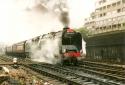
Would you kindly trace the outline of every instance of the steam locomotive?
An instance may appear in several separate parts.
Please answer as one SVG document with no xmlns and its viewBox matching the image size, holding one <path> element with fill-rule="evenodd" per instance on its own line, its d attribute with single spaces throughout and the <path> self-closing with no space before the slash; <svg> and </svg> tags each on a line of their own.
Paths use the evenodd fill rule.
<svg viewBox="0 0 125 85">
<path fill-rule="evenodd" d="M 44 34 L 40 36 L 38 36 L 34 38 L 27 40 L 14 44 L 11 46 L 6 47 L 6 53 L 7 55 L 16 56 L 22 58 L 30 58 L 30 55 L 32 55 L 32 50 L 31 52 L 32 48 L 33 48 L 37 50 L 39 49 L 43 49 L 42 52 L 44 51 L 43 46 L 47 43 L 48 39 L 49 41 L 54 41 L 54 44 L 56 41 L 56 45 L 54 45 L 54 48 L 58 48 L 58 52 L 57 52 L 53 55 L 58 58 L 60 58 L 61 61 L 60 62 L 61 64 L 70 63 L 77 64 L 78 62 L 82 57 L 81 55 L 82 51 L 82 37 L 80 33 L 75 31 L 75 30 L 68 28 L 70 27 L 67 27 L 63 28 L 63 31 L 53 32 L 46 34 Z M 46 51 L 44 56 L 46 56 L 47 52 Z M 53 42 L 51 43 L 53 46 Z M 52 47 L 51 49 L 53 49 Z M 47 50 L 47 47 L 46 48 Z"/>
</svg>

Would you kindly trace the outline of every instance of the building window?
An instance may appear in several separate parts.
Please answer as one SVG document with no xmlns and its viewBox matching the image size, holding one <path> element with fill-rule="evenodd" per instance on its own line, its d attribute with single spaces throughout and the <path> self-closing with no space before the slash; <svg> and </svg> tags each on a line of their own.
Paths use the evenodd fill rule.
<svg viewBox="0 0 125 85">
<path fill-rule="evenodd" d="M 106 16 L 106 13 L 103 13 L 103 16 Z"/>
<path fill-rule="evenodd" d="M 110 8 L 111 6 L 112 5 L 107 5 L 107 8 Z"/>
<path fill-rule="evenodd" d="M 113 27 L 111 25 L 106 25 L 108 26 L 105 28 L 110 29 Z"/>
<path fill-rule="evenodd" d="M 106 6 L 104 6 L 103 9 L 104 11 L 106 8 Z"/>
<path fill-rule="evenodd" d="M 119 1 L 118 0 L 117 5 L 120 5 L 121 2 Z"/>
<path fill-rule="evenodd" d="M 122 11 L 125 11 L 125 7 L 124 8 L 123 6 Z"/>
<path fill-rule="evenodd" d="M 100 9 L 98 7 L 95 11 L 95 12 L 99 12 Z"/>
<path fill-rule="evenodd" d="M 103 28 L 105 31 L 106 27 L 106 26 L 104 26 Z"/>
<path fill-rule="evenodd" d="M 102 17 L 102 14 L 98 15 L 101 17 Z"/>
<path fill-rule="evenodd" d="M 117 13 L 121 12 L 121 9 L 117 9 Z"/>
<path fill-rule="evenodd" d="M 121 26 L 121 24 L 118 24 L 118 28 L 122 27 Z"/>
<path fill-rule="evenodd" d="M 107 2 L 105 1 L 107 0 L 102 0 L 103 3 Z"/>
<path fill-rule="evenodd" d="M 115 28 L 118 26 L 114 25 L 111 27 Z"/>
<path fill-rule="evenodd" d="M 116 3 L 113 3 L 112 6 L 115 7 L 116 5 Z"/>
<path fill-rule="evenodd" d="M 122 0 L 122 3 L 125 3 L 125 0 Z"/>
<path fill-rule="evenodd" d="M 98 28 L 97 26 L 96 30 L 100 29 Z"/>
<path fill-rule="evenodd" d="M 100 9 L 101 12 L 102 8 L 102 6 Z"/>
<path fill-rule="evenodd" d="M 100 5 L 106 2 L 106 0 L 100 0 L 99 3 Z"/>
<path fill-rule="evenodd" d="M 100 6 L 102 2 L 100 0 L 99 2 Z"/>
<path fill-rule="evenodd" d="M 112 28 L 111 24 L 110 26 L 109 24 L 109 28 Z"/>
<path fill-rule="evenodd" d="M 98 28 L 101 30 L 102 30 L 102 27 Z"/>
<path fill-rule="evenodd" d="M 125 23 L 123 23 L 123 26 L 125 26 Z"/>
</svg>

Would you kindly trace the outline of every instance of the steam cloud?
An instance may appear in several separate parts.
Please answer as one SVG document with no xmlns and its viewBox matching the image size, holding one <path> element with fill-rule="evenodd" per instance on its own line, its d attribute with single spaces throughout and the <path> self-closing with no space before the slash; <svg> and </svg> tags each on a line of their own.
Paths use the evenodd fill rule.
<svg viewBox="0 0 125 85">
<path fill-rule="evenodd" d="M 82 45 L 83 55 L 82 55 L 85 59 L 86 53 L 86 41 L 85 43 L 84 39 L 82 39 Z"/>
<path fill-rule="evenodd" d="M 35 10 L 33 9 L 40 11 L 44 13 L 53 13 L 57 18 L 58 16 L 58 18 L 63 25 L 64 26 L 68 26 L 69 24 L 69 15 L 67 3 L 67 0 L 36 0 L 36 2 L 33 2 L 37 4 L 31 8 L 32 7 L 27 7 L 28 10 Z"/>
<path fill-rule="evenodd" d="M 59 39 L 53 39 L 55 40 L 49 39 L 46 40 L 41 42 L 43 43 L 40 42 L 36 44 L 32 44 L 31 47 L 30 51 L 31 49 L 31 58 L 33 61 L 44 62 L 48 63 L 55 64 L 60 61 L 59 54 L 59 42 L 58 44 Z"/>
</svg>

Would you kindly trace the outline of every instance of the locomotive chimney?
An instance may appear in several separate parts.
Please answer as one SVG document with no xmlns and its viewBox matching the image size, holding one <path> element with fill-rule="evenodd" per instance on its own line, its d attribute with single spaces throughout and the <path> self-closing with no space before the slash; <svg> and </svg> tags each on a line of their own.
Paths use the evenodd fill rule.
<svg viewBox="0 0 125 85">
<path fill-rule="evenodd" d="M 71 29 L 67 26 L 66 25 L 63 29 L 63 31 L 69 29 Z"/>
</svg>

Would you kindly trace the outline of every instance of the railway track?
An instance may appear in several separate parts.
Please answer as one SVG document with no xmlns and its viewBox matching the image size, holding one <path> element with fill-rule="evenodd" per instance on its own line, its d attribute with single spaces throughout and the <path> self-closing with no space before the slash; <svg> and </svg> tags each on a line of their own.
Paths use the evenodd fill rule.
<svg viewBox="0 0 125 85">
<path fill-rule="evenodd" d="M 48 64 L 42 63 L 32 63 L 31 61 L 27 61 L 31 63 L 27 64 L 26 65 L 24 61 L 24 64 L 20 64 L 26 67 L 27 68 L 32 69 L 32 70 L 37 72 L 38 73 L 40 74 L 38 75 L 43 75 L 45 76 L 52 77 L 52 79 L 56 79 L 60 81 L 61 82 L 65 83 L 69 85 L 123 85 L 125 84 L 125 80 L 124 73 L 125 75 L 124 69 L 125 71 L 124 67 L 114 66 L 113 66 L 102 64 L 90 62 L 88 61 L 83 63 L 79 63 L 81 64 L 77 66 L 61 66 Z M 7 61 L 10 61 L 10 59 L 7 59 L 3 58 Z"/>
<path fill-rule="evenodd" d="M 94 77 L 97 78 L 104 80 L 105 82 L 109 82 L 109 81 L 115 84 L 112 85 L 122 85 L 123 84 L 124 85 L 125 81 L 125 79 L 121 77 L 116 77 L 118 76 L 111 75 L 108 73 L 103 73 L 98 71 L 87 69 L 86 69 L 79 67 L 73 67 L 65 66 L 65 69 L 69 69 L 73 71 L 75 73 L 77 73 L 83 75 L 89 75 Z"/>
<path fill-rule="evenodd" d="M 101 67 L 113 69 L 125 70 L 125 65 L 121 65 L 111 64 L 113 65 L 110 64 L 98 62 L 85 61 L 83 61 L 78 64 L 85 65 L 90 65 L 96 67 Z"/>
<path fill-rule="evenodd" d="M 27 66 L 27 67 L 32 69 L 38 72 L 47 76 L 49 76 L 57 79 L 67 83 L 69 85 L 69 84 L 72 85 L 121 85 L 114 82 L 107 81 L 101 78 L 94 77 L 91 75 L 84 73 L 84 75 L 81 74 L 77 72 L 73 72 L 75 71 L 69 68 L 57 66 L 49 64 L 38 64 L 40 65 L 36 64 L 34 64 Z"/>
<path fill-rule="evenodd" d="M 125 70 L 116 69 L 108 68 L 100 67 L 96 66 L 98 67 L 84 65 L 80 65 L 79 67 L 85 69 L 93 70 L 96 71 L 107 74 L 119 77 L 124 78 L 125 78 L 125 75 L 124 77 L 125 73 Z"/>
<path fill-rule="evenodd" d="M 41 80 L 42 81 L 42 85 L 46 84 L 45 85 L 47 84 L 48 85 L 66 85 L 66 84 L 59 81 L 53 78 L 45 76 L 39 73 L 34 71 L 31 69 L 26 67 L 25 65 L 27 65 L 33 63 L 37 64 L 39 62 L 35 62 L 28 60 L 23 61 L 25 62 L 19 61 L 18 65 L 19 63 L 19 68 L 21 68 L 21 69 L 26 71 L 27 73 L 28 71 L 28 74 L 34 75 L 36 78 Z M 12 60 L 12 58 L 4 57 L 6 56 L 2 56 L 1 55 L 0 60 L 7 62 L 13 61 Z M 5 65 L 7 65 L 6 63 Z M 10 65 L 9 63 L 8 65 Z M 12 65 L 13 65 L 13 64 L 12 63 Z M 12 82 L 13 84 L 13 81 Z M 14 83 L 14 85 L 15 85 L 15 84 Z M 41 85 L 41 84 L 40 83 L 40 85 Z"/>
<path fill-rule="evenodd" d="M 120 77 L 125 79 L 125 75 L 124 77 L 125 73 L 125 67 L 112 65 L 107 64 L 97 63 L 93 62 L 95 63 L 91 62 L 84 62 L 81 64 L 80 65 L 81 68 L 93 70 L 94 69 L 96 71 L 100 72 L 114 76 Z"/>
<path fill-rule="evenodd" d="M 105 64 L 101 64 L 96 62 L 93 63 L 93 62 L 86 61 L 88 62 L 80 63 L 77 67 L 75 66 L 70 67 L 72 66 L 65 66 L 65 68 L 74 70 L 74 72 L 78 71 L 84 73 L 93 74 L 91 75 L 96 75 L 98 77 L 104 78 L 104 79 L 119 83 L 120 83 L 120 85 L 123 83 L 124 85 L 125 83 L 125 76 L 124 78 L 125 72 L 125 68 L 121 66 L 117 66 Z"/>
</svg>

